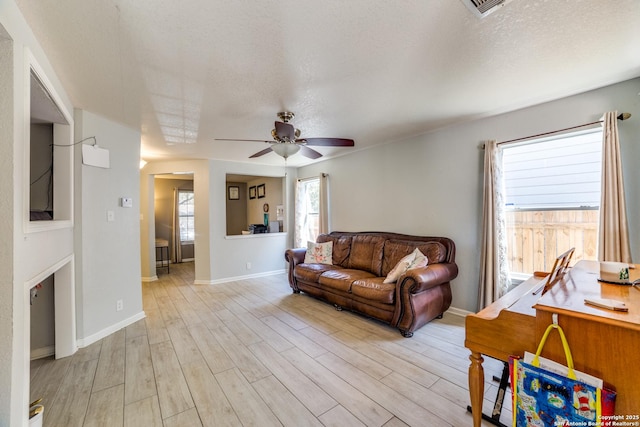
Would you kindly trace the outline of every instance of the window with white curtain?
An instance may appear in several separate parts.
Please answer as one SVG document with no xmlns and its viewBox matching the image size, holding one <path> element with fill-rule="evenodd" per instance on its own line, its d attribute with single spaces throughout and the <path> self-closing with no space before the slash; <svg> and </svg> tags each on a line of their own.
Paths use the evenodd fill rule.
<svg viewBox="0 0 640 427">
<path fill-rule="evenodd" d="M 299 180 L 297 188 L 296 209 L 296 246 L 305 246 L 308 241 L 315 242 L 319 232 L 320 191 L 320 182 L 319 178 L 308 178 L 310 179 Z"/>
<path fill-rule="evenodd" d="M 192 243 L 195 239 L 194 216 L 194 195 L 193 191 L 184 191 L 180 190 L 178 194 L 178 209 L 180 233 L 180 241 L 183 243 Z"/>
<path fill-rule="evenodd" d="M 600 198 L 602 152 L 602 129 L 598 128 L 508 145 L 502 146 L 507 230 L 507 248 L 510 272 L 514 278 L 530 276 L 534 271 L 549 271 L 557 255 L 575 246 L 573 262 L 582 259 L 597 259 L 596 247 Z"/>
</svg>

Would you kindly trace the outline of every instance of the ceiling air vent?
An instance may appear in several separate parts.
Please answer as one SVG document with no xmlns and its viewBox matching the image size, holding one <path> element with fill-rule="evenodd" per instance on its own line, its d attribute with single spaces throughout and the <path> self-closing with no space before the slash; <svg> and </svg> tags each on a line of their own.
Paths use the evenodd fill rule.
<svg viewBox="0 0 640 427">
<path fill-rule="evenodd" d="M 513 0 L 462 0 L 463 3 L 477 16 L 481 18 L 486 16 Z"/>
</svg>

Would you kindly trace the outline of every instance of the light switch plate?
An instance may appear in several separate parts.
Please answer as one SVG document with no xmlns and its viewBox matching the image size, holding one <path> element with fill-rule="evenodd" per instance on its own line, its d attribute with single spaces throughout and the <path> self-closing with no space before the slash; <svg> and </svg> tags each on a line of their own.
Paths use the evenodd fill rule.
<svg viewBox="0 0 640 427">
<path fill-rule="evenodd" d="M 115 215 L 114 211 L 110 210 L 108 210 L 107 213 L 107 221 L 110 222 L 114 222 L 115 220 Z"/>
</svg>

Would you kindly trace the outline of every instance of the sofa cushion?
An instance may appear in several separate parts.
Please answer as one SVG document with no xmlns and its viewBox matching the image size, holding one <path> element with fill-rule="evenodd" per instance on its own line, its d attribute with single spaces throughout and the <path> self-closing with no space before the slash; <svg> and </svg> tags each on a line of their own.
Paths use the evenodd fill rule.
<svg viewBox="0 0 640 427">
<path fill-rule="evenodd" d="M 361 279 L 376 277 L 372 274 L 361 270 L 345 269 L 338 269 L 327 271 L 321 274 L 318 280 L 321 286 L 345 292 L 351 292 L 351 286 L 354 281 Z"/>
<path fill-rule="evenodd" d="M 371 273 L 375 276 L 381 276 L 383 249 L 385 245 L 385 238 L 381 236 L 363 234 L 361 235 L 356 235 L 352 237 L 351 248 L 349 257 L 348 268 L 352 269 L 363 270 Z M 392 264 L 395 265 L 399 258 Z"/>
<path fill-rule="evenodd" d="M 317 241 L 318 243 L 333 242 L 333 246 L 332 257 L 333 264 L 342 266 L 347 268 L 346 262 L 349 258 L 351 243 L 351 236 L 335 236 L 324 234 L 318 235 Z"/>
<path fill-rule="evenodd" d="M 398 263 L 402 258 L 410 254 L 417 248 L 428 258 L 428 264 L 434 264 L 446 261 L 447 252 L 445 246 L 439 242 L 427 242 L 403 240 L 397 240 L 391 239 L 386 242 L 384 246 L 384 256 L 382 266 L 381 276 L 386 276 Z"/>
<path fill-rule="evenodd" d="M 383 283 L 384 277 L 375 277 L 371 278 L 360 279 L 353 282 L 351 288 L 352 294 L 370 300 L 393 305 L 395 296 L 395 284 L 391 283 Z"/>
<path fill-rule="evenodd" d="M 324 243 L 315 243 L 310 241 L 307 246 L 307 250 L 305 256 L 304 263 L 308 263 L 333 264 L 332 260 L 332 256 L 333 242 L 329 241 Z"/>
<path fill-rule="evenodd" d="M 302 263 L 295 266 L 294 271 L 294 277 L 305 282 L 312 283 L 317 283 L 320 275 L 329 270 L 339 269 L 341 267 L 337 266 L 328 264 L 316 264 L 318 263 L 310 264 Z"/>
</svg>

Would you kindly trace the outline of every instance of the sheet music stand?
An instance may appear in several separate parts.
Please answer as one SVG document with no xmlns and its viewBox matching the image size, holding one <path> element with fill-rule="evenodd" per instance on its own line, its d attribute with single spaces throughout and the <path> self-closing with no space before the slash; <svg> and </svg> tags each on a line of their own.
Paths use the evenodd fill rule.
<svg viewBox="0 0 640 427">
<path fill-rule="evenodd" d="M 554 265 L 543 286 L 534 291 L 533 294 L 536 294 L 542 290 L 542 295 L 551 288 L 566 271 L 569 267 L 572 258 L 575 251 L 575 247 L 573 247 L 568 250 L 560 255 L 555 259 Z"/>
</svg>

